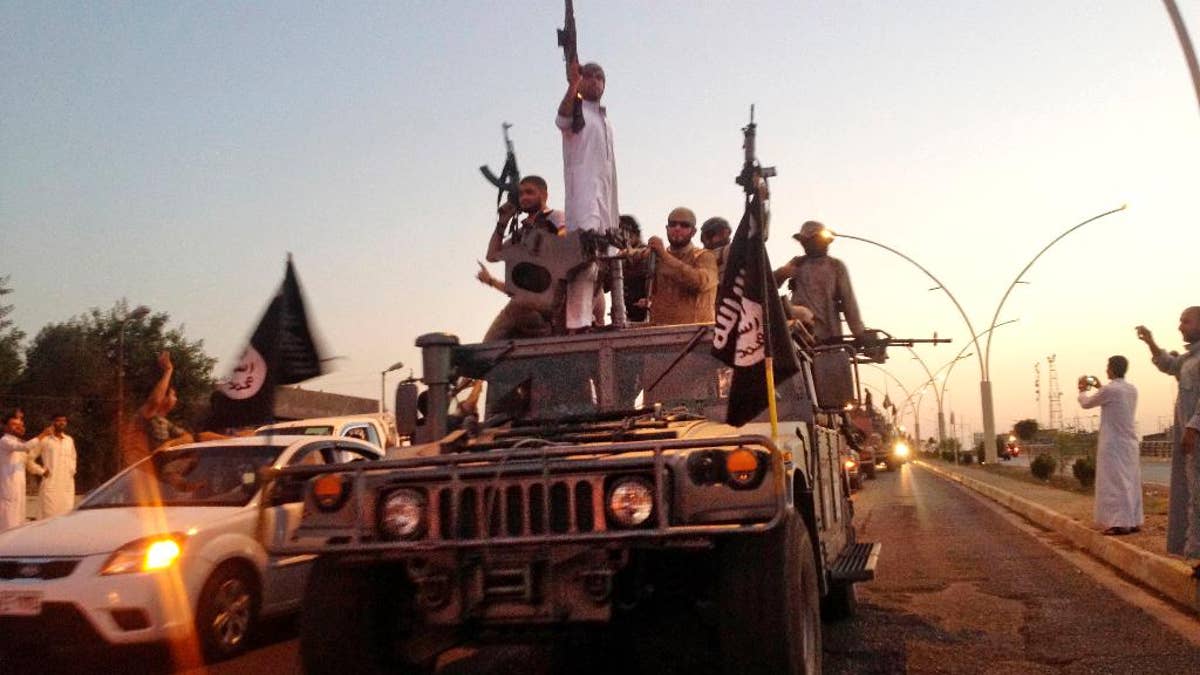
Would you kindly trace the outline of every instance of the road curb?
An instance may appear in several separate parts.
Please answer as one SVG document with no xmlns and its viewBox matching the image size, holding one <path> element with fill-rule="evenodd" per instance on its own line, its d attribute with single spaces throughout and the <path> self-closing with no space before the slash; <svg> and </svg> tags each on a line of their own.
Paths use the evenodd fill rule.
<svg viewBox="0 0 1200 675">
<path fill-rule="evenodd" d="M 990 484 L 938 468 L 923 461 L 914 459 L 913 463 L 943 478 L 957 482 L 995 501 L 1041 527 L 1061 534 L 1076 546 L 1117 569 L 1140 584 L 1165 596 L 1176 603 L 1200 613 L 1200 586 L 1192 574 L 1192 568 L 1184 562 L 1160 556 L 1112 537 L 1105 536 L 1099 532 L 1053 510 Z"/>
</svg>

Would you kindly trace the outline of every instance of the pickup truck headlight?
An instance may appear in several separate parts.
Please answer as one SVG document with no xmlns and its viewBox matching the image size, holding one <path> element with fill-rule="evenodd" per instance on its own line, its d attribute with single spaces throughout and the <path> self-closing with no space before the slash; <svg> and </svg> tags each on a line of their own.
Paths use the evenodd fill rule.
<svg viewBox="0 0 1200 675">
<path fill-rule="evenodd" d="M 654 502 L 654 493 L 652 485 L 645 478 L 631 476 L 618 479 L 612 485 L 609 491 L 607 502 L 609 513 L 618 524 L 625 527 L 636 527 L 645 523 L 653 512 Z"/>
<path fill-rule="evenodd" d="M 380 526 L 387 535 L 397 538 L 412 539 L 422 534 L 424 530 L 425 512 L 425 498 L 420 492 L 410 489 L 398 489 L 387 494 L 382 504 L 380 515 Z"/>
<path fill-rule="evenodd" d="M 185 536 L 180 534 L 168 534 L 135 540 L 124 545 L 111 555 L 101 570 L 101 575 L 107 575 L 155 571 L 169 568 L 175 564 L 180 557 Z"/>
</svg>

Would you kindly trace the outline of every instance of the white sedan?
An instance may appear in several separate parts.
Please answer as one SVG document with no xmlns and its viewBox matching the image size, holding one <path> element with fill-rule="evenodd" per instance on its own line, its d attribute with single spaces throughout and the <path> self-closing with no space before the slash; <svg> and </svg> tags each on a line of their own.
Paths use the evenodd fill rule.
<svg viewBox="0 0 1200 675">
<path fill-rule="evenodd" d="M 0 533 L 0 651 L 22 648 L 22 639 L 37 644 L 125 644 L 167 641 L 184 650 L 185 659 L 199 651 L 209 660 L 224 659 L 243 650 L 260 617 L 297 610 L 312 556 L 269 557 L 260 542 L 260 532 L 293 531 L 301 514 L 302 485 L 276 485 L 265 497 L 260 486 L 260 468 L 380 459 L 381 451 L 367 443 L 345 438 L 302 436 L 242 437 L 183 446 L 157 452 L 99 487 L 67 514 Z M 260 510 L 262 498 L 270 501 Z"/>
</svg>

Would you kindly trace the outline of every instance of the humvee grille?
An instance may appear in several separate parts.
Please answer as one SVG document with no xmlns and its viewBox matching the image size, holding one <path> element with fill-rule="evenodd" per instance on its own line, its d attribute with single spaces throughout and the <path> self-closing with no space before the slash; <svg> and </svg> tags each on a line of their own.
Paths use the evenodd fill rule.
<svg viewBox="0 0 1200 675">
<path fill-rule="evenodd" d="M 472 484 L 444 487 L 437 491 L 435 518 L 431 531 L 444 540 L 470 540 L 500 537 L 517 537 L 550 534 L 570 534 L 606 531 L 603 504 L 603 479 L 599 477 L 565 477 L 549 481 L 537 479 L 511 482 L 506 480 L 504 485 Z"/>
</svg>

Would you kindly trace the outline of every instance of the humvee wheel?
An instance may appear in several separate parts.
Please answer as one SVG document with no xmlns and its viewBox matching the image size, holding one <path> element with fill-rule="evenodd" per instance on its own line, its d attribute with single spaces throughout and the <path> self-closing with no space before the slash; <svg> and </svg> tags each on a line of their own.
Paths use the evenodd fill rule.
<svg viewBox="0 0 1200 675">
<path fill-rule="evenodd" d="M 821 614 L 823 619 L 827 621 L 836 621 L 850 618 L 856 615 L 858 606 L 856 588 L 854 583 L 840 581 L 831 582 L 829 592 L 821 601 Z"/>
<path fill-rule="evenodd" d="M 821 672 L 821 628 L 819 586 L 813 548 L 807 529 L 797 513 L 789 511 L 779 526 L 766 534 L 732 537 L 722 543 L 719 574 L 720 644 L 723 673 L 814 675 Z"/>
<path fill-rule="evenodd" d="M 320 557 L 314 565 L 307 584 L 299 624 L 301 663 L 306 674 L 345 675 L 349 673 L 393 673 L 408 675 L 432 673 L 438 653 L 420 655 L 412 653 L 411 646 L 424 632 L 412 604 L 412 589 L 403 569 L 395 566 L 361 567 L 341 567 L 331 560 Z"/>
</svg>

